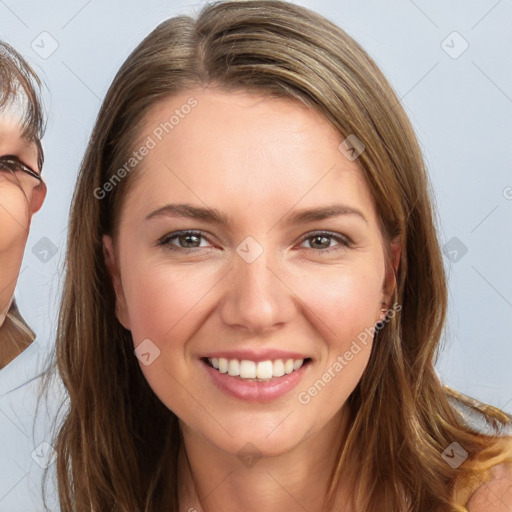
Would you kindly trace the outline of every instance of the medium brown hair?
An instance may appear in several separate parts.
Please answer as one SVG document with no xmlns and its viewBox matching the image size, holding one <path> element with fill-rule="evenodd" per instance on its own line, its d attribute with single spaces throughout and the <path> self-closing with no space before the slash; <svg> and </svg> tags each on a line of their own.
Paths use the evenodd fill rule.
<svg viewBox="0 0 512 512">
<path fill-rule="evenodd" d="M 386 240 L 400 236 L 402 251 L 394 299 L 403 309 L 376 334 L 370 359 L 361 379 L 348 400 L 351 420 L 348 436 L 334 468 L 325 507 L 334 494 L 343 466 L 357 474 L 356 511 L 467 511 L 464 505 L 476 480 L 485 479 L 489 466 L 512 455 L 511 439 L 471 431 L 448 400 L 452 397 L 481 411 L 498 432 L 511 419 L 496 408 L 482 405 L 441 385 L 434 369 L 447 306 L 446 280 L 435 225 L 427 175 L 418 142 L 400 101 L 375 63 L 357 43 L 335 24 L 306 8 L 278 0 L 220 1 L 205 6 L 195 18 L 182 15 L 163 22 L 139 44 L 121 67 L 107 93 L 83 160 L 73 198 L 69 226 L 66 271 L 57 338 L 57 365 L 70 397 L 70 409 L 56 442 L 59 491 L 62 512 L 81 511 L 156 512 L 177 510 L 177 453 L 181 441 L 177 417 L 160 402 L 144 378 L 134 353 L 131 335 L 116 319 L 116 298 L 103 258 L 102 235 L 115 233 L 127 187 L 139 170 L 119 182 L 103 199 L 96 199 L 93 192 L 108 182 L 129 158 L 148 109 L 172 95 L 199 86 L 214 86 L 225 91 L 245 90 L 273 97 L 293 98 L 323 114 L 344 137 L 353 134 L 367 147 L 358 159 L 374 200 Z M 459 468 L 451 468 L 440 455 L 455 440 L 470 454 Z"/>
</svg>

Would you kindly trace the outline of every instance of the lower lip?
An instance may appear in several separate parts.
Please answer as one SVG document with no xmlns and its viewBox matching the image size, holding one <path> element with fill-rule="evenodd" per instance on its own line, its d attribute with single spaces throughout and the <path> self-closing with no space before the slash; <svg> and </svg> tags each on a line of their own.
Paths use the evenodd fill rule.
<svg viewBox="0 0 512 512">
<path fill-rule="evenodd" d="M 281 377 L 275 377 L 270 380 L 261 382 L 244 380 L 239 377 L 230 376 L 228 373 L 221 373 L 206 363 L 205 361 L 201 360 L 202 364 L 213 381 L 215 385 L 228 395 L 243 400 L 253 402 L 268 402 L 279 398 L 285 395 L 298 385 L 311 361 L 309 361 L 303 364 L 298 370 L 294 370 L 291 374 L 285 375 Z"/>
</svg>

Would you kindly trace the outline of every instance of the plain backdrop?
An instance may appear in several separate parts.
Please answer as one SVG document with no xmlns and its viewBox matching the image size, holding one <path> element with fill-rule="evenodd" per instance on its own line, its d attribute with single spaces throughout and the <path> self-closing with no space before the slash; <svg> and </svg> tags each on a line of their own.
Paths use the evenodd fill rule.
<svg viewBox="0 0 512 512">
<path fill-rule="evenodd" d="M 433 187 L 439 222 L 439 233 L 449 279 L 449 315 L 437 368 L 443 382 L 473 397 L 512 412 L 512 353 L 511 334 L 512 306 L 512 138 L 512 2 L 508 0 L 414 0 L 297 0 L 296 3 L 313 9 L 340 25 L 370 53 L 389 79 L 411 119 L 423 149 Z M 49 191 L 43 208 L 34 218 L 15 295 L 23 315 L 38 334 L 38 342 L 50 346 L 54 341 L 65 248 L 68 211 L 77 171 L 102 99 L 117 70 L 132 50 L 158 23 L 177 14 L 198 12 L 202 2 L 151 0 L 0 0 L 0 38 L 15 46 L 34 67 L 46 84 L 45 103 L 49 116 L 44 144 L 46 155 L 44 174 Z"/>
</svg>

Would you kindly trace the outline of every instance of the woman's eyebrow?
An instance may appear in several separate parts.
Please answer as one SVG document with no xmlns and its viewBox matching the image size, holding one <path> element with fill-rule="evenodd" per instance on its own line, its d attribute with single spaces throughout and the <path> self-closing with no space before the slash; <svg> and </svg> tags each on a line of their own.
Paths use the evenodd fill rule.
<svg viewBox="0 0 512 512">
<path fill-rule="evenodd" d="M 297 210 L 284 217 L 285 224 L 297 224 L 323 220 L 344 215 L 351 215 L 359 217 L 366 223 L 368 223 L 368 221 L 363 213 L 359 210 L 350 206 L 342 204 L 332 204 L 324 206 L 308 209 Z"/>
<path fill-rule="evenodd" d="M 218 224 L 226 227 L 230 227 L 231 223 L 226 215 L 213 208 L 195 206 L 184 203 L 180 203 L 178 204 L 168 204 L 153 211 L 147 215 L 145 220 L 147 221 L 153 218 L 171 216 L 188 218 L 205 221 L 205 222 Z"/>
<path fill-rule="evenodd" d="M 223 226 L 231 230 L 232 224 L 229 218 L 224 214 L 215 208 L 201 207 L 195 206 L 185 203 L 179 203 L 177 204 L 168 204 L 153 211 L 146 216 L 146 221 L 154 218 L 171 216 L 176 217 L 189 218 Z M 331 204 L 325 206 L 307 209 L 297 210 L 285 216 L 282 220 L 287 225 L 292 225 L 317 221 L 344 215 L 352 215 L 360 218 L 367 223 L 369 222 L 361 211 L 352 207 L 341 204 Z"/>
</svg>

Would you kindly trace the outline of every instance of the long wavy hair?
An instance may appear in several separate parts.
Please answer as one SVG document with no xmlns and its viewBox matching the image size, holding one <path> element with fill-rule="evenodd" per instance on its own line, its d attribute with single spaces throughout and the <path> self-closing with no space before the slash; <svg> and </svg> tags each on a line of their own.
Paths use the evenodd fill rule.
<svg viewBox="0 0 512 512">
<path fill-rule="evenodd" d="M 94 193 L 110 180 L 129 158 L 148 109 L 174 94 L 196 86 L 213 85 L 225 91 L 245 90 L 273 97 L 292 98 L 322 113 L 344 137 L 353 134 L 367 147 L 358 160 L 374 200 L 385 239 L 400 236 L 402 248 L 394 299 L 403 309 L 376 334 L 367 369 L 348 400 L 351 417 L 347 441 L 340 449 L 337 466 L 333 468 L 325 509 L 332 503 L 343 466 L 351 467 L 357 476 L 357 489 L 353 497 L 356 511 L 464 511 L 470 492 L 487 479 L 492 465 L 512 458 L 512 439 L 501 432 L 512 421 L 508 415 L 443 386 L 434 369 L 447 309 L 446 281 L 430 195 L 430 187 L 419 145 L 399 99 L 375 63 L 359 45 L 334 23 L 305 8 L 278 0 L 222 1 L 205 5 L 195 17 L 181 15 L 163 22 L 136 47 L 121 67 L 105 97 L 83 160 L 71 206 L 65 277 L 59 321 L 56 353 L 58 369 L 69 395 L 69 410 L 56 441 L 58 486 L 62 512 L 89 512 L 178 511 L 177 456 L 181 440 L 177 416 L 160 402 L 144 378 L 134 353 L 131 335 L 117 320 L 115 294 L 104 261 L 101 236 L 115 232 L 127 187 L 138 170 L 133 171 L 100 200 Z M 486 435 L 468 427 L 452 400 L 465 404 L 469 411 L 482 414 L 495 431 Z M 470 455 L 458 468 L 448 465 L 441 453 L 455 441 Z"/>
<path fill-rule="evenodd" d="M 41 141 L 45 130 L 45 117 L 40 93 L 42 84 L 37 74 L 24 58 L 10 45 L 0 40 L 0 116 L 15 103 L 20 107 L 19 100 L 23 97 L 20 121 L 21 135 L 28 140 L 35 143 L 38 149 L 38 165 L 41 173 L 44 161 L 44 154 Z M 0 343 L 3 349 L 16 353 L 20 352 L 35 339 L 35 334 L 22 317 L 13 298 L 4 322 L 0 327 Z"/>
</svg>

